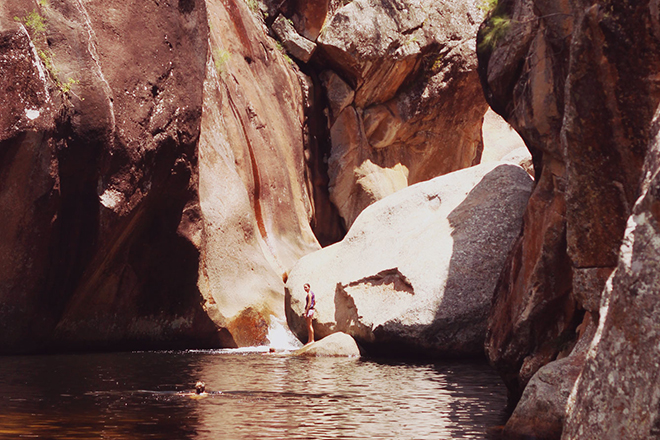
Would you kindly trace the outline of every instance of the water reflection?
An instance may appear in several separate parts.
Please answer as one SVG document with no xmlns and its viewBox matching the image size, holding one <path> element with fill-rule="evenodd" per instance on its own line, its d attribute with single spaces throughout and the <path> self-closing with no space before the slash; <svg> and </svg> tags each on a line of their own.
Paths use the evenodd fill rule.
<svg viewBox="0 0 660 440">
<path fill-rule="evenodd" d="M 178 352 L 174 353 L 127 353 L 69 356 L 17 357 L 0 358 L 0 437 L 38 436 L 61 439 L 99 438 L 225 439 L 294 439 L 307 438 L 330 439 L 354 438 L 476 439 L 493 438 L 488 431 L 502 422 L 506 402 L 505 391 L 497 376 L 483 364 L 419 364 L 389 363 L 339 358 L 319 358 L 307 359 L 256 353 Z M 190 389 L 198 379 L 204 380 L 211 394 L 203 400 L 193 400 L 177 393 Z"/>
</svg>

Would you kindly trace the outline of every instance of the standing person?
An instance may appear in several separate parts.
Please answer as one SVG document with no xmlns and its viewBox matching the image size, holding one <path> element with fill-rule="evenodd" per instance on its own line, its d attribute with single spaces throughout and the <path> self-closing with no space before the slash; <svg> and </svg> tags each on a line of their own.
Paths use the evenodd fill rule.
<svg viewBox="0 0 660 440">
<path fill-rule="evenodd" d="M 305 283 L 303 287 L 307 293 L 306 300 L 305 312 L 304 316 L 307 324 L 308 336 L 308 340 L 307 344 L 311 344 L 314 340 L 314 331 L 312 321 L 314 315 L 315 309 L 315 295 L 311 288 L 309 283 Z"/>
</svg>

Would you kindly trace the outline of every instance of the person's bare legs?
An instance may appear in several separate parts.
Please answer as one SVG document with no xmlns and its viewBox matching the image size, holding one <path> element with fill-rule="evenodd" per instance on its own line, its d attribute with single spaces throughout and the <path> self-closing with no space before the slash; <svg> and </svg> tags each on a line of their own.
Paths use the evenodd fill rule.
<svg viewBox="0 0 660 440">
<path fill-rule="evenodd" d="M 306 345 L 310 344 L 315 341 L 314 340 L 314 331 L 312 321 L 312 317 L 306 317 L 307 326 L 308 334 L 308 341 Z"/>
</svg>

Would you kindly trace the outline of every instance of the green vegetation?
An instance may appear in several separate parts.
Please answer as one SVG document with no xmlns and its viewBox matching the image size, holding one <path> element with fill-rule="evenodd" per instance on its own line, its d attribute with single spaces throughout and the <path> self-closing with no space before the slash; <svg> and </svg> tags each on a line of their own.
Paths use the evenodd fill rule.
<svg viewBox="0 0 660 440">
<path fill-rule="evenodd" d="M 68 95 L 72 93 L 72 87 L 81 81 L 69 77 L 64 83 L 59 78 L 59 73 L 53 62 L 51 51 L 46 46 L 46 42 L 44 37 L 39 38 L 46 30 L 46 20 L 36 11 L 34 10 L 22 18 L 14 17 L 14 20 L 23 23 L 28 30 L 37 49 L 37 53 L 48 73 L 58 88 L 63 94 Z M 48 0 L 38 0 L 38 4 L 43 7 L 49 6 Z M 84 98 L 79 99 L 84 100 Z"/>
<path fill-rule="evenodd" d="M 66 82 L 62 82 L 59 78 L 59 72 L 55 67 L 52 60 L 52 55 L 49 51 L 45 51 L 38 48 L 37 52 L 45 67 L 51 77 L 61 92 L 68 95 L 72 93 L 71 90 L 73 86 L 80 83 L 80 81 L 73 78 L 68 78 Z M 84 100 L 84 97 L 79 99 Z"/>
<path fill-rule="evenodd" d="M 498 0 L 482 0 L 482 1 L 478 6 L 478 8 L 486 14 L 490 13 L 491 12 L 496 8 L 498 4 Z"/>
<path fill-rule="evenodd" d="M 506 35 L 510 28 L 511 20 L 507 15 L 503 15 L 501 16 L 493 16 L 486 20 L 482 29 L 481 40 L 479 44 L 479 49 L 493 48 L 498 41 Z"/>
<path fill-rule="evenodd" d="M 276 49 L 282 54 L 284 58 L 290 65 L 294 65 L 295 63 L 294 62 L 288 54 L 286 50 L 282 44 L 278 41 L 276 41 L 275 44 Z"/>
<path fill-rule="evenodd" d="M 486 14 L 486 18 L 479 32 L 479 40 L 478 50 L 492 49 L 496 44 L 500 40 L 509 32 L 512 21 L 507 12 L 503 11 L 504 5 L 500 4 L 499 0 L 482 0 L 479 8 Z"/>
<path fill-rule="evenodd" d="M 58 85 L 61 91 L 66 94 L 69 94 L 73 85 L 77 84 L 81 81 L 70 78 L 64 83 L 62 83 L 58 81 Z"/>
<path fill-rule="evenodd" d="M 49 4 L 48 0 L 38 0 L 38 2 L 39 6 L 44 7 L 48 7 L 49 5 Z"/>
<path fill-rule="evenodd" d="M 223 49 L 217 49 L 213 51 L 214 64 L 217 72 L 221 77 L 226 71 L 226 65 L 229 60 L 231 56 L 230 52 Z"/>
<path fill-rule="evenodd" d="M 50 53 L 48 53 L 40 49 L 37 52 L 47 70 L 48 70 L 52 77 L 56 78 L 57 74 L 56 70 L 52 62 L 52 59 Z"/>
<path fill-rule="evenodd" d="M 444 65 L 444 54 L 439 54 L 435 59 L 431 67 L 431 72 L 434 74 L 440 71 Z"/>
<path fill-rule="evenodd" d="M 44 18 L 37 12 L 34 10 L 22 18 L 14 17 L 14 20 L 22 23 L 30 30 L 33 35 L 38 35 L 46 31 L 46 26 Z"/>
<path fill-rule="evenodd" d="M 259 0 L 246 0 L 246 3 L 250 10 L 255 13 L 260 13 L 261 11 Z"/>
</svg>

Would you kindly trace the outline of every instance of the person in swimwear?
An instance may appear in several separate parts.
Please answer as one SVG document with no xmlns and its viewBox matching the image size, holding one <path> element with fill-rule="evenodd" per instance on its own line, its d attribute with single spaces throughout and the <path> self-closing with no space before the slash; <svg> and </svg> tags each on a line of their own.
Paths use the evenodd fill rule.
<svg viewBox="0 0 660 440">
<path fill-rule="evenodd" d="M 194 393 L 190 392 L 184 393 L 182 394 L 192 399 L 200 399 L 208 397 L 209 394 L 206 392 L 205 387 L 205 383 L 201 381 L 198 381 L 195 385 L 195 391 Z"/>
<path fill-rule="evenodd" d="M 308 336 L 308 340 L 306 345 L 311 344 L 314 340 L 314 331 L 312 321 L 314 316 L 315 310 L 315 294 L 311 290 L 310 283 L 305 283 L 303 287 L 307 294 L 306 299 L 306 303 L 304 316 L 307 324 Z"/>
</svg>

